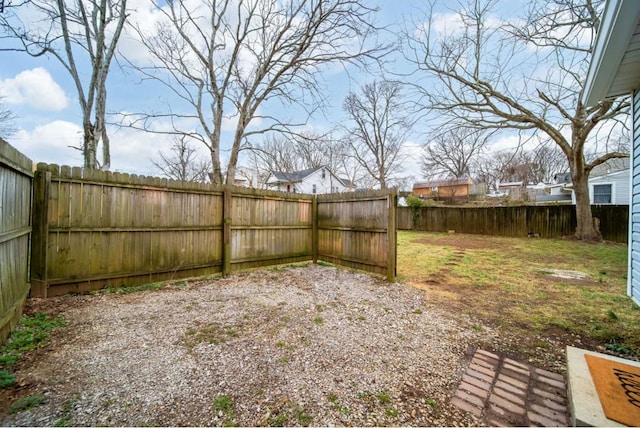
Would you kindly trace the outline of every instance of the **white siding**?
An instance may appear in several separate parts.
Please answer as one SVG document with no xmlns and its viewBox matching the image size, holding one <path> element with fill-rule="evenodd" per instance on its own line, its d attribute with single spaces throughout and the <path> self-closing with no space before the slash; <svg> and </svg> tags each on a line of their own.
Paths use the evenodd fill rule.
<svg viewBox="0 0 640 428">
<path fill-rule="evenodd" d="M 595 205 L 594 192 L 594 185 L 606 185 L 608 184 L 612 186 L 612 197 L 611 204 L 618 205 L 628 205 L 630 200 L 630 190 L 629 170 L 627 170 L 589 179 L 589 187 L 590 199 Z"/>
<path fill-rule="evenodd" d="M 629 242 L 629 261 L 628 284 L 628 293 L 638 305 L 640 302 L 640 91 L 636 90 L 633 94 L 632 113 L 633 140 L 631 156 L 632 158 L 632 169 L 633 173 L 630 181 L 632 200 L 630 207 L 630 223 L 629 228 L 631 236 Z"/>
</svg>

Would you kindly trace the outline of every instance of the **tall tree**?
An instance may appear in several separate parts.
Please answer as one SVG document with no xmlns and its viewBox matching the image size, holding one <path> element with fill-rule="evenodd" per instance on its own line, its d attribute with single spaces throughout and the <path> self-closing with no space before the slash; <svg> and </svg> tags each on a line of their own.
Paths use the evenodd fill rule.
<svg viewBox="0 0 640 428">
<path fill-rule="evenodd" d="M 473 165 L 488 144 L 493 133 L 477 129 L 460 126 L 448 127 L 446 131 L 435 135 L 425 146 L 421 164 L 422 171 L 425 177 L 434 178 L 459 178 L 471 176 Z"/>
<path fill-rule="evenodd" d="M 130 126 L 150 130 L 154 118 L 161 117 L 174 119 L 172 133 L 189 135 L 205 144 L 210 151 L 215 183 L 224 182 L 220 155 L 223 125 L 233 126 L 226 176 L 226 182 L 233 182 L 240 151 L 248 137 L 272 131 L 291 133 L 293 126 L 302 124 L 307 120 L 267 114 L 269 103 L 280 103 L 310 114 L 325 102 L 320 73 L 330 64 L 354 62 L 364 65 L 366 58 L 373 58 L 382 52 L 381 46 L 365 47 L 377 29 L 369 22 L 374 11 L 361 0 L 289 0 L 277 1 L 249 0 L 216 0 L 197 4 L 173 0 L 153 1 L 156 11 L 162 15 L 154 34 L 149 34 L 145 23 L 136 26 L 140 39 L 152 56 L 152 65 L 131 63 L 145 79 L 151 79 L 164 85 L 185 104 L 181 111 L 177 105 L 170 106 L 169 111 L 158 114 L 143 113 L 127 120 Z"/>
<path fill-rule="evenodd" d="M 196 149 L 191 146 L 186 136 L 181 136 L 173 139 L 169 155 L 162 152 L 159 153 L 159 158 L 151 161 L 159 170 L 163 175 L 171 179 L 183 181 L 194 181 L 203 182 L 207 181 L 210 168 L 209 162 L 205 162 L 198 157 Z"/>
<path fill-rule="evenodd" d="M 72 78 L 77 91 L 80 108 L 82 113 L 83 139 L 82 151 L 86 168 L 110 169 L 110 143 L 106 127 L 107 79 L 111 62 L 115 54 L 118 42 L 127 17 L 127 0 L 25 0 L 6 5 L 4 13 L 0 15 L 0 28 L 3 33 L 3 38 L 11 38 L 20 42 L 17 47 L 0 47 L 0 51 L 5 50 L 22 51 L 34 57 L 45 55 L 52 56 L 59 61 Z M 97 153 L 100 143 L 102 147 L 102 157 L 99 163 Z"/>
<path fill-rule="evenodd" d="M 389 179 L 394 173 L 400 170 L 403 157 L 402 146 L 412 126 L 409 119 L 400 84 L 386 80 L 363 85 L 359 94 L 352 92 L 348 94 L 343 103 L 343 108 L 352 125 L 348 130 L 346 140 L 352 148 L 352 152 L 355 159 L 379 185 L 383 189 L 387 188 Z"/>
<path fill-rule="evenodd" d="M 417 31 L 414 27 L 405 33 L 408 41 L 407 57 L 414 65 L 417 76 L 429 77 L 428 84 L 418 85 L 426 105 L 434 111 L 446 112 L 475 126 L 497 129 L 530 130 L 557 144 L 567 158 L 575 191 L 577 220 L 576 237 L 586 240 L 601 238 L 593 223 L 588 190 L 588 175 L 593 168 L 611 158 L 627 156 L 611 149 L 588 163 L 585 158 L 585 147 L 590 137 L 610 121 L 628 113 L 629 100 L 604 100 L 594 107 L 585 107 L 580 101 L 591 53 L 599 23 L 600 0 L 552 0 L 531 2 L 524 20 L 513 19 L 514 25 L 503 21 L 493 12 L 496 0 L 472 0 L 457 12 L 453 31 L 443 34 L 435 23 L 440 19 L 450 16 L 433 12 L 433 4 L 426 23 L 421 22 Z"/>
</svg>

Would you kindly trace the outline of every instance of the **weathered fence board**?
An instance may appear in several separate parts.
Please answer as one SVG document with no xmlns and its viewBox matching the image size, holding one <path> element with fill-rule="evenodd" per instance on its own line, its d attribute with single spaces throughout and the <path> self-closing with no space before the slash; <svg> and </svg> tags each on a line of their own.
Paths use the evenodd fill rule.
<svg viewBox="0 0 640 428">
<path fill-rule="evenodd" d="M 0 138 L 0 343 L 4 341 L 11 330 L 17 325 L 24 303 L 29 292 L 29 280 L 28 273 L 31 226 L 32 170 L 32 161 Z"/>
<path fill-rule="evenodd" d="M 39 164 L 36 172 L 34 190 L 35 197 L 34 218 L 38 225 L 33 233 L 32 295 L 51 296 L 100 288 L 215 273 L 227 273 L 248 268 L 309 260 L 321 259 L 395 277 L 395 196 L 384 193 L 315 198 L 314 196 L 257 190 L 239 187 L 177 182 L 154 178 Z"/>
<path fill-rule="evenodd" d="M 419 230 L 437 232 L 446 232 L 452 230 L 462 233 L 525 237 L 532 232 L 544 238 L 554 238 L 574 235 L 576 227 L 575 205 L 557 205 L 551 206 L 478 207 L 424 207 L 418 208 L 402 207 L 398 209 L 398 227 L 402 230 Z M 592 207 L 593 216 L 600 220 L 599 226 L 604 239 L 616 242 L 627 242 L 629 206 L 596 205 Z"/>
<path fill-rule="evenodd" d="M 319 195 L 317 220 L 318 238 L 318 259 L 358 269 L 385 275 L 389 281 L 395 280 L 397 259 L 396 246 L 396 218 L 397 200 L 396 195 L 384 191 L 353 194 Z"/>
</svg>

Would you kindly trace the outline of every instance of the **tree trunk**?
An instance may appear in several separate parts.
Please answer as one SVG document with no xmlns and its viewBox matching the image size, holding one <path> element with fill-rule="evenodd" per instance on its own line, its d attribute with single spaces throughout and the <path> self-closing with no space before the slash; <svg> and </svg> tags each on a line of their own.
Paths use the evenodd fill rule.
<svg viewBox="0 0 640 428">
<path fill-rule="evenodd" d="M 580 240 L 589 241 L 601 241 L 602 237 L 599 231 L 595 228 L 591 210 L 591 206 L 588 187 L 588 175 L 584 172 L 584 168 L 575 168 L 574 162 L 572 162 L 571 169 L 573 188 L 576 200 L 576 216 L 577 224 L 575 236 Z"/>
<path fill-rule="evenodd" d="M 97 169 L 97 150 L 96 139 L 94 133 L 94 127 L 89 123 L 84 123 L 83 127 L 84 129 L 84 142 L 83 147 L 84 167 L 88 169 Z"/>
</svg>

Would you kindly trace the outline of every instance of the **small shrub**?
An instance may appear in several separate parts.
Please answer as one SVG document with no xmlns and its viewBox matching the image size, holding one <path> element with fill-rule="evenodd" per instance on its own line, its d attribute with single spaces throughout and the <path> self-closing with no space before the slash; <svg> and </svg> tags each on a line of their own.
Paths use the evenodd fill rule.
<svg viewBox="0 0 640 428">
<path fill-rule="evenodd" d="M 313 319 L 313 321 L 318 325 L 323 325 L 324 323 L 324 319 L 320 316 L 318 316 Z"/>
<path fill-rule="evenodd" d="M 391 398 L 387 391 L 382 391 L 377 394 L 376 395 L 376 396 L 381 404 L 387 404 L 391 402 Z"/>
</svg>

